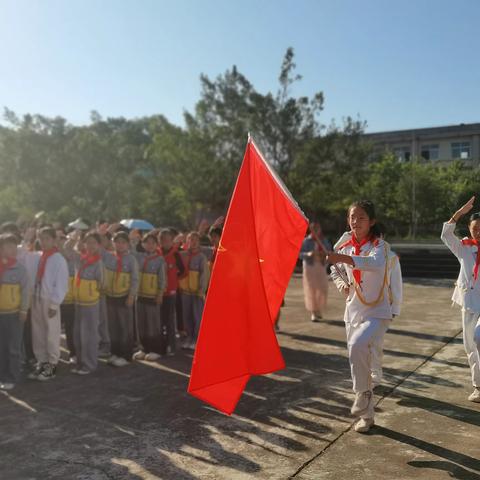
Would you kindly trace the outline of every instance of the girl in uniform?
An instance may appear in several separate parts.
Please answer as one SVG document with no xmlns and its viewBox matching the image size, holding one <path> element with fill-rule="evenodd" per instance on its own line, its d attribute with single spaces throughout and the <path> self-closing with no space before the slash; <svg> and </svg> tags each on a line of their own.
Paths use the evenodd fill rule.
<svg viewBox="0 0 480 480">
<path fill-rule="evenodd" d="M 472 210 L 475 197 L 473 197 L 454 214 L 448 222 L 444 223 L 442 232 L 441 239 L 457 258 L 460 264 L 460 272 L 452 298 L 453 302 L 462 308 L 463 341 L 471 372 L 471 377 L 474 390 L 467 399 L 470 401 L 480 403 L 480 283 L 478 276 L 480 261 L 480 213 L 475 213 L 470 216 L 468 227 L 471 237 L 460 240 L 455 234 L 455 228 L 459 219 Z"/>
<path fill-rule="evenodd" d="M 374 423 L 374 404 L 372 375 L 372 358 L 376 338 L 387 329 L 392 317 L 392 307 L 390 301 L 388 287 L 388 263 L 389 249 L 388 244 L 381 239 L 376 228 L 376 217 L 373 203 L 369 201 L 356 201 L 349 207 L 347 220 L 352 233 L 351 239 L 340 246 L 337 253 L 328 254 L 327 261 L 335 265 L 332 271 L 332 276 L 336 285 L 346 296 L 346 307 L 344 317 L 346 328 L 349 359 L 355 397 L 351 412 L 360 419 L 354 427 L 357 432 L 366 433 Z"/>
</svg>

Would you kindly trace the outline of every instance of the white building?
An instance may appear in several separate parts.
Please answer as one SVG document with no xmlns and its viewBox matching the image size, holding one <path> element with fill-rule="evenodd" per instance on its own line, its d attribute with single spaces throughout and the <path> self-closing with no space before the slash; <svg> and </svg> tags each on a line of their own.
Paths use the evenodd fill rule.
<svg viewBox="0 0 480 480">
<path fill-rule="evenodd" d="M 460 159 L 470 166 L 480 166 L 480 123 L 464 124 L 439 127 L 392 131 L 364 134 L 364 138 L 373 143 L 375 152 L 380 153 L 384 151 L 392 151 L 400 161 L 410 161 L 413 157 L 420 158 L 434 162 L 448 162 L 456 159 Z"/>
</svg>

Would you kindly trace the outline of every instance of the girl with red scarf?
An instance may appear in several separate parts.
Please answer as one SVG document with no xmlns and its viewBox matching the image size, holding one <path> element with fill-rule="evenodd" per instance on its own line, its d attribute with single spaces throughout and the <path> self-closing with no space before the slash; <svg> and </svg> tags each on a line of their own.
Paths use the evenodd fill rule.
<svg viewBox="0 0 480 480">
<path fill-rule="evenodd" d="M 480 282 L 478 278 L 480 261 L 480 213 L 475 213 L 470 216 L 468 227 L 471 237 L 460 240 L 455 234 L 455 227 L 460 218 L 472 210 L 475 198 L 473 197 L 455 213 L 448 222 L 444 223 L 441 238 L 445 244 L 459 260 L 460 266 L 460 272 L 452 298 L 453 302 L 462 308 L 463 341 L 471 372 L 471 377 L 474 390 L 467 399 L 470 401 L 480 403 Z"/>
<path fill-rule="evenodd" d="M 346 306 L 344 318 L 347 336 L 349 358 L 355 398 L 351 411 L 353 415 L 360 417 L 354 428 L 357 432 L 366 433 L 374 423 L 374 408 L 373 387 L 371 373 L 373 351 L 377 337 L 384 334 L 392 318 L 392 311 L 388 288 L 388 263 L 389 245 L 380 238 L 376 225 L 376 217 L 373 203 L 369 201 L 357 201 L 348 208 L 348 223 L 352 232 L 352 238 L 339 247 L 338 253 L 328 254 L 327 261 L 333 264 L 332 277 L 336 285 L 346 296 Z"/>
</svg>

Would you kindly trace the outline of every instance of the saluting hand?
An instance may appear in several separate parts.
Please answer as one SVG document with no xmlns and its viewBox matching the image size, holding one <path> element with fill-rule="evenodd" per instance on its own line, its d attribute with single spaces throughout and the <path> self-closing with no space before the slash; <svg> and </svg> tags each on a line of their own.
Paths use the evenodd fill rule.
<svg viewBox="0 0 480 480">
<path fill-rule="evenodd" d="M 462 206 L 459 210 L 457 210 L 450 220 L 450 223 L 454 223 L 457 222 L 460 218 L 472 210 L 475 199 L 475 196 L 472 196 L 467 203 Z"/>
</svg>

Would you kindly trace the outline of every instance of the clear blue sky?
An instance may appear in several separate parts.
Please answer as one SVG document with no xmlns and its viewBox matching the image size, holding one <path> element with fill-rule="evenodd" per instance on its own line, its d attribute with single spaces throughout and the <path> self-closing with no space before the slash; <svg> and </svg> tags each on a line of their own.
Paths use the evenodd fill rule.
<svg viewBox="0 0 480 480">
<path fill-rule="evenodd" d="M 222 0 L 0 0 L 0 108 L 7 107 L 19 113 L 39 113 L 50 116 L 61 115 L 74 124 L 88 123 L 90 110 L 97 110 L 101 115 L 133 117 L 161 113 L 174 123 L 183 124 L 183 110 L 192 110 L 200 94 L 199 74 L 203 72 L 213 78 L 235 64 L 261 93 L 276 89 L 280 63 L 287 47 L 294 46 L 298 72 L 305 78 L 292 90 L 295 95 L 310 95 L 319 90 L 325 93 L 326 103 L 321 119 L 326 124 L 348 115 L 359 116 L 368 122 L 368 131 L 374 131 L 480 121 L 480 1 L 474 0 Z"/>
</svg>

